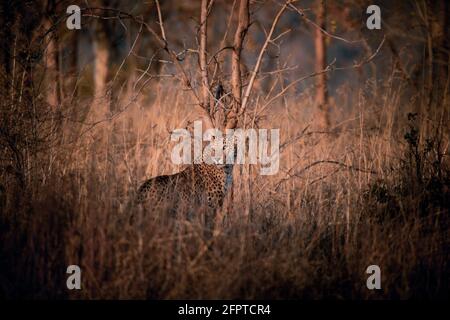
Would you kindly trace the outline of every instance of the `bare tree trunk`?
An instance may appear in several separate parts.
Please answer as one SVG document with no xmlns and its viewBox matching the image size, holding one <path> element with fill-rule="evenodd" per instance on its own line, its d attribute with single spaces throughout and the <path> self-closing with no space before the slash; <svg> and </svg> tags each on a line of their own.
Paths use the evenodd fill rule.
<svg viewBox="0 0 450 320">
<path fill-rule="evenodd" d="M 432 29 L 433 37 L 436 37 L 436 43 L 433 49 L 435 56 L 434 73 L 437 79 L 435 88 L 436 92 L 436 103 L 439 105 L 445 101 L 445 89 L 448 77 L 449 45 L 449 10 L 450 10 L 448 1 L 442 0 L 435 3 L 436 21 L 437 22 Z"/>
<path fill-rule="evenodd" d="M 95 62 L 94 73 L 94 98 L 93 103 L 91 107 L 92 116 L 91 121 L 98 121 L 105 118 L 108 112 L 108 106 L 106 94 L 106 85 L 108 72 L 108 68 L 109 54 L 108 49 L 104 40 L 100 38 L 95 40 L 94 47 Z"/>
<path fill-rule="evenodd" d="M 325 0 L 319 0 L 316 13 L 316 23 L 321 29 L 317 28 L 315 30 L 315 71 L 318 72 L 323 71 L 326 67 L 326 47 L 325 36 L 322 31 L 326 26 L 326 7 Z M 316 105 L 320 114 L 320 127 L 328 128 L 330 124 L 329 114 L 328 95 L 326 74 L 323 73 L 317 76 L 316 89 Z"/>
<path fill-rule="evenodd" d="M 14 36 L 13 28 L 15 17 L 15 12 L 13 3 L 8 1 L 2 1 L 0 7 L 2 14 L 0 21 L 0 27 L 2 31 L 0 39 L 0 44 L 2 48 L 0 54 L 1 58 L 0 71 L 0 80 L 2 88 L 4 88 L 4 94 L 9 93 L 11 88 L 13 87 L 12 82 L 13 76 L 12 59 L 13 55 L 11 51 L 15 49 L 14 40 L 13 42 Z"/>
<path fill-rule="evenodd" d="M 435 58 L 434 72 L 435 76 L 433 89 L 435 92 L 435 106 L 437 119 L 439 119 L 440 124 L 438 128 L 437 134 L 440 135 L 439 139 L 442 139 L 443 135 L 448 135 L 448 128 L 444 125 L 450 121 L 450 113 L 448 96 L 450 80 L 450 75 L 449 73 L 450 67 L 449 24 L 449 16 L 450 6 L 447 0 L 441 0 L 436 3 L 436 22 L 435 27 L 438 29 L 433 32 L 436 37 Z"/>
<path fill-rule="evenodd" d="M 91 166 L 92 174 L 96 175 L 100 172 L 107 172 L 107 162 L 109 151 L 109 142 L 110 124 L 107 120 L 109 109 L 109 96 L 107 93 L 107 85 L 109 54 L 105 29 L 105 25 L 100 24 L 95 36 L 94 43 L 94 72 L 93 76 L 94 84 L 94 93 L 87 120 L 90 125 L 95 125 L 90 136 L 94 139 L 89 141 L 90 147 Z"/>
<path fill-rule="evenodd" d="M 78 60 L 79 38 L 79 32 L 72 32 L 69 44 L 70 56 L 70 60 L 68 74 L 68 78 L 65 85 L 67 84 L 68 91 L 67 95 L 70 101 L 74 102 L 77 96 L 78 64 Z"/>
<path fill-rule="evenodd" d="M 83 116 L 85 110 L 80 110 L 77 99 L 78 95 L 78 90 L 77 86 L 78 82 L 78 59 L 79 37 L 79 32 L 71 32 L 71 38 L 69 43 L 70 57 L 70 65 L 68 74 L 68 78 L 65 84 L 68 91 L 67 92 L 68 103 L 64 105 L 65 110 L 69 110 L 69 118 L 74 119 L 81 120 L 82 114 Z M 76 124 L 66 118 L 64 125 L 64 136 L 70 140 L 73 140 L 77 138 L 82 127 L 78 123 Z"/>
<path fill-rule="evenodd" d="M 200 50 L 199 54 L 202 84 L 202 100 L 203 108 L 208 112 L 210 112 L 209 97 L 209 83 L 208 79 L 207 58 L 207 0 L 202 0 L 201 5 L 200 33 Z"/>
<path fill-rule="evenodd" d="M 46 96 L 47 104 L 49 105 L 55 110 L 61 103 L 61 99 L 59 77 L 59 60 L 58 39 L 56 31 L 48 33 L 48 43 L 47 47 L 45 51 L 45 57 L 47 89 L 47 98 Z M 52 22 L 48 19 L 45 24 L 48 31 L 52 26 Z"/>
<path fill-rule="evenodd" d="M 99 21 L 98 28 L 94 36 L 94 72 L 93 76 L 94 84 L 94 92 L 92 101 L 89 112 L 88 122 L 96 124 L 90 133 L 87 137 L 93 139 L 89 141 L 90 175 L 89 179 L 103 183 L 107 181 L 113 181 L 114 177 L 111 170 L 113 153 L 110 145 L 111 127 L 111 122 L 107 119 L 110 109 L 110 96 L 107 90 L 108 73 L 110 56 L 109 51 L 110 48 L 108 38 L 107 21 Z M 99 215 L 96 222 L 97 226 L 93 228 L 93 232 L 99 231 L 95 240 L 100 242 L 104 241 L 104 227 L 107 222 L 107 215 Z M 99 268 L 103 267 L 105 262 L 104 251 L 94 252 L 91 250 L 85 250 L 86 255 L 90 260 L 96 255 L 97 264 Z M 106 6 L 110 5 L 106 0 L 101 3 Z M 91 264 L 88 261 L 86 265 Z"/>
<path fill-rule="evenodd" d="M 447 124 L 450 120 L 450 104 L 448 99 L 449 94 L 450 76 L 450 32 L 449 28 L 450 18 L 450 5 L 448 1 L 442 0 L 441 2 L 443 5 L 444 11 L 445 13 L 443 17 L 442 26 L 444 31 L 443 34 L 443 48 L 442 48 L 444 64 L 441 69 L 442 71 L 441 76 L 442 80 L 445 85 L 443 85 L 443 90 L 442 97 L 443 95 L 442 103 L 444 111 L 444 115 L 443 119 Z"/>
<path fill-rule="evenodd" d="M 234 101 L 231 111 L 227 114 L 227 128 L 235 128 L 237 124 L 238 111 L 240 107 L 241 103 L 242 94 L 241 71 L 240 66 L 241 55 L 243 43 L 249 24 L 249 0 L 241 0 L 239 6 L 239 16 L 238 25 L 235 33 L 233 49 L 232 54 L 232 72 L 231 79 L 232 93 Z"/>
<path fill-rule="evenodd" d="M 232 55 L 232 73 L 231 77 L 232 93 L 234 102 L 232 108 L 227 117 L 227 128 L 235 128 L 238 121 L 238 113 L 241 107 L 242 101 L 242 86 L 241 63 L 241 55 L 243 47 L 243 43 L 249 24 L 249 0 L 241 0 L 239 5 L 238 18 L 238 25 L 235 34 Z M 237 193 L 241 198 L 241 202 L 243 205 L 243 215 L 244 219 L 248 219 L 249 217 L 250 206 L 249 201 L 250 200 L 247 180 L 243 181 L 243 178 L 248 179 L 249 172 L 243 167 L 240 168 L 238 176 L 240 182 L 244 183 L 244 192 Z"/>
</svg>

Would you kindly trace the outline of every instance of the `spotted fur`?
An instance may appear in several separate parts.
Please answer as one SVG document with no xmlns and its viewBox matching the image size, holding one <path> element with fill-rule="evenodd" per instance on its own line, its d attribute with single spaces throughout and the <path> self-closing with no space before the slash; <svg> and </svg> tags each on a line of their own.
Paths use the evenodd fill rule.
<svg viewBox="0 0 450 320">
<path fill-rule="evenodd" d="M 222 206 L 227 191 L 230 187 L 232 179 L 232 165 L 220 165 L 202 163 L 190 165 L 180 172 L 172 175 L 165 175 L 156 177 L 148 180 L 143 183 L 138 190 L 137 195 L 137 203 L 148 203 L 153 210 L 166 206 L 168 203 L 178 207 L 182 205 L 189 207 L 205 205 L 212 209 L 216 209 Z"/>
</svg>

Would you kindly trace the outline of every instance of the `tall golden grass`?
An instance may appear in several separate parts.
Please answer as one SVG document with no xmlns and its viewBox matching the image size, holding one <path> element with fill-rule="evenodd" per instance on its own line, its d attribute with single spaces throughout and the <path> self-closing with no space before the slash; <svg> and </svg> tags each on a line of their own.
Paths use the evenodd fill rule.
<svg viewBox="0 0 450 320">
<path fill-rule="evenodd" d="M 189 94 L 170 86 L 155 86 L 151 102 L 142 98 L 131 104 L 112 121 L 105 121 L 86 131 L 76 122 L 65 122 L 60 139 L 24 162 L 34 169 L 24 186 L 20 186 L 9 172 L 3 173 L 0 245 L 0 296 L 8 298 L 167 299 L 301 298 L 310 299 L 330 298 L 345 299 L 448 298 L 448 248 L 450 185 L 448 166 L 448 124 L 427 119 L 427 114 L 406 107 L 401 86 L 388 88 L 374 96 L 368 95 L 366 87 L 340 93 L 354 100 L 350 109 L 342 107 L 338 96 L 332 111 L 333 127 L 326 131 L 315 128 L 313 103 L 309 95 L 281 97 L 263 112 L 257 122 L 247 121 L 252 126 L 281 129 L 281 157 L 279 174 L 261 177 L 256 166 L 236 165 L 232 196 L 221 211 L 212 237 L 205 237 L 200 220 L 161 219 L 167 212 L 151 215 L 134 208 L 127 210 L 125 205 L 141 182 L 150 177 L 180 171 L 170 160 L 170 130 L 186 126 L 195 118 Z M 80 265 L 82 272 L 82 290 L 69 291 L 66 287 L 66 267 L 72 264 Z M 366 268 L 373 264 L 379 265 L 382 272 L 382 290 L 368 290 Z M 252 121 L 265 103 L 262 93 L 252 104 L 246 117 Z M 129 225 L 130 210 L 136 211 L 137 223 Z"/>
</svg>

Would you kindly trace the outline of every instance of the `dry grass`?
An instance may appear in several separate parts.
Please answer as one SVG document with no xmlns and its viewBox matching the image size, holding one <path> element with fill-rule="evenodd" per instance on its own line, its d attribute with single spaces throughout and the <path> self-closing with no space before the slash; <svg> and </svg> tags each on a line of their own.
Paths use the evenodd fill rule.
<svg viewBox="0 0 450 320">
<path fill-rule="evenodd" d="M 410 133 L 426 122 L 423 114 L 408 122 L 406 108 L 401 105 L 398 92 L 391 89 L 374 102 L 364 99 L 364 92 L 355 92 L 356 103 L 350 112 L 336 107 L 333 116 L 337 124 L 330 133 L 315 130 L 308 99 L 289 98 L 270 108 L 258 126 L 266 128 L 281 128 L 282 152 L 279 174 L 269 177 L 259 175 L 256 167 L 236 166 L 233 198 L 225 215 L 221 216 L 214 237 L 205 239 L 202 224 L 197 221 L 155 219 L 138 211 L 138 223 L 132 227 L 127 223 L 130 212 L 123 211 L 124 205 L 139 183 L 150 176 L 178 171 L 170 162 L 169 130 L 187 125 L 189 101 L 188 94 L 159 87 L 154 102 L 134 104 L 111 124 L 98 126 L 73 143 L 62 141 L 29 159 L 33 174 L 26 186 L 19 186 L 8 172 L 3 174 L 4 187 L 0 227 L 0 297 L 93 299 L 198 298 L 297 298 L 376 299 L 399 298 L 448 298 L 448 247 L 450 183 L 447 158 L 439 156 L 447 151 L 448 136 L 444 134 L 440 139 L 432 135 L 433 123 L 428 125 L 430 135 L 419 132 L 415 141 Z M 71 292 L 65 289 L 66 266 L 76 264 L 82 268 L 82 291 Z M 365 269 L 372 264 L 380 265 L 382 272 L 382 290 L 367 291 Z M 249 109 L 249 117 L 262 106 L 263 100 Z M 75 126 L 67 124 L 64 132 L 75 132 Z M 427 146 L 427 137 L 434 143 Z"/>
</svg>

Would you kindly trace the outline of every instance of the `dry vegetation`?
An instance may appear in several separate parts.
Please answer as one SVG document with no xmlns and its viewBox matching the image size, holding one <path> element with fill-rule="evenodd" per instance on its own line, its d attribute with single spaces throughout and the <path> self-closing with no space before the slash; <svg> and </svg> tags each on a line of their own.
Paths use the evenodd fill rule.
<svg viewBox="0 0 450 320">
<path fill-rule="evenodd" d="M 130 212 L 124 209 L 129 198 L 146 177 L 179 171 L 170 160 L 170 130 L 185 126 L 192 115 L 189 108 L 194 102 L 189 92 L 180 89 L 178 81 L 162 80 L 150 87 L 154 97 L 149 101 L 142 93 L 136 101 L 133 90 L 126 91 L 111 103 L 113 111 L 125 108 L 117 117 L 90 127 L 69 119 L 68 114 L 85 110 L 95 102 L 88 100 L 64 101 L 65 112 L 55 112 L 38 94 L 38 87 L 23 93 L 19 89 L 28 86 L 18 77 L 12 90 L 2 91 L 1 128 L 0 219 L 0 298 L 113 299 L 254 298 L 351 299 L 448 298 L 450 189 L 448 99 L 431 109 L 423 98 L 430 94 L 426 89 L 412 90 L 394 67 L 389 80 L 375 91 L 369 79 L 351 90 L 340 91 L 331 114 L 332 125 L 328 130 L 316 129 L 311 91 L 287 95 L 273 102 L 257 122 L 246 122 L 264 128 L 281 128 L 281 157 L 279 174 L 272 176 L 259 176 L 257 166 L 235 166 L 233 199 L 228 199 L 226 210 L 222 210 L 211 238 L 205 237 L 201 220 L 161 219 L 166 215 L 149 216 L 137 210 L 138 224 L 128 224 Z M 75 263 L 82 268 L 82 290 L 70 292 L 65 287 L 66 267 Z M 365 269 L 372 264 L 378 264 L 382 271 L 382 290 L 367 291 Z M 265 92 L 255 88 L 245 116 L 253 120 L 267 101 Z M 353 100 L 351 108 L 339 108 L 341 99 Z"/>
<path fill-rule="evenodd" d="M 113 150 L 113 158 L 101 160 L 95 167 L 91 167 L 92 153 L 83 151 L 83 143 L 63 148 L 59 147 L 39 156 L 43 161 L 32 165 L 40 175 L 33 177 L 33 184 L 10 193 L 2 211 L 2 294 L 7 297 L 134 298 L 376 298 L 445 297 L 448 293 L 448 249 L 449 171 L 438 147 L 446 142 L 418 135 L 419 141 L 406 141 L 403 136 L 416 131 L 404 113 L 397 114 L 398 106 L 390 104 L 390 96 L 385 97 L 386 105 L 378 109 L 369 101 L 364 101 L 365 108 L 347 117 L 354 120 L 341 124 L 336 134 L 306 132 L 298 123 L 307 123 L 297 111 L 309 107 L 295 101 L 286 101 L 286 111 L 281 105 L 277 113 L 265 121 L 275 128 L 282 122 L 285 128 L 281 144 L 292 141 L 283 149 L 280 174 L 273 177 L 259 176 L 254 169 L 250 178 L 242 177 L 235 181 L 235 201 L 212 239 L 204 238 L 200 221 L 169 221 L 140 215 L 140 223 L 132 227 L 127 224 L 128 213 L 119 209 L 130 190 L 135 190 L 135 182 L 146 176 L 177 171 L 168 158 L 168 142 L 161 142 L 165 127 L 175 125 L 177 118 L 151 117 L 170 106 L 175 112 L 183 108 L 182 97 L 161 94 L 148 112 L 135 108 L 117 126 L 125 129 L 118 140 L 99 147 Z M 70 294 L 64 290 L 65 268 L 69 264 L 79 264 L 83 271 L 82 291 Z M 365 267 L 377 263 L 383 271 L 383 291 L 374 292 L 365 288 Z M 250 216 L 243 216 L 245 199 L 239 190 L 245 190 L 244 184 L 250 184 Z M 330 159 L 337 160 L 340 164 L 321 162 Z M 55 156 L 50 168 L 48 160 Z"/>
</svg>

